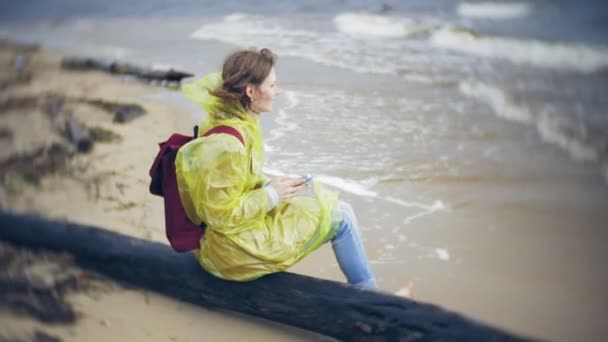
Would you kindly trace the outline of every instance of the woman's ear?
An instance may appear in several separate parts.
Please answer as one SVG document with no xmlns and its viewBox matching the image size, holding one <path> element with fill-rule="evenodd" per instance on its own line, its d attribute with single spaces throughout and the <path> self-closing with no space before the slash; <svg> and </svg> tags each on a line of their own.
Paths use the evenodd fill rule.
<svg viewBox="0 0 608 342">
<path fill-rule="evenodd" d="M 254 90 L 253 86 L 251 84 L 247 84 L 245 87 L 245 93 L 250 99 L 253 96 Z"/>
</svg>

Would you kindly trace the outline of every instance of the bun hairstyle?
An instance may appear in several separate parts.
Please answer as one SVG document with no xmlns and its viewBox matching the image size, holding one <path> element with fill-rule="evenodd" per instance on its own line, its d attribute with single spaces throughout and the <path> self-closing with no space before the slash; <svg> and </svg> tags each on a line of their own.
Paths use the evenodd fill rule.
<svg viewBox="0 0 608 342">
<path fill-rule="evenodd" d="M 210 94 L 220 98 L 229 103 L 234 103 L 238 101 L 247 109 L 251 104 L 251 100 L 246 93 L 246 86 L 249 84 L 256 86 L 260 86 L 268 76 L 276 61 L 277 57 L 268 48 L 264 48 L 259 51 L 253 49 L 241 50 L 236 51 L 227 56 L 223 64 L 222 73 L 223 84 L 218 88 L 209 90 Z"/>
</svg>

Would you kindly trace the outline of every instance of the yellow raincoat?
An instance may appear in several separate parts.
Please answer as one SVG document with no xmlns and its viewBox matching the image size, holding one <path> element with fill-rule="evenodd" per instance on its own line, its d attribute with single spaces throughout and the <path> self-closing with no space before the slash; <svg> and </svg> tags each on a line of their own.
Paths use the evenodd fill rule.
<svg viewBox="0 0 608 342">
<path fill-rule="evenodd" d="M 251 118 L 240 104 L 231 106 L 220 99 L 209 94 L 207 90 L 221 83 L 219 74 L 212 74 L 194 83 L 184 85 L 182 89 L 186 96 L 203 107 L 208 114 L 199 126 L 199 137 L 181 148 L 176 158 L 177 181 L 181 199 L 188 217 L 198 225 L 203 220 L 207 225 L 206 232 L 200 242 L 201 248 L 196 254 L 203 268 L 218 277 L 229 280 L 244 281 L 252 280 L 264 275 L 285 270 L 335 236 L 336 222 L 337 195 L 318 184 L 313 182 L 315 197 L 305 196 L 296 196 L 286 203 L 282 203 L 267 212 L 269 199 L 266 191 L 261 187 L 266 178 L 263 174 L 263 143 L 259 120 Z M 245 146 L 236 138 L 227 134 L 215 134 L 208 137 L 201 137 L 207 130 L 220 125 L 228 125 L 238 130 L 244 138 Z"/>
</svg>

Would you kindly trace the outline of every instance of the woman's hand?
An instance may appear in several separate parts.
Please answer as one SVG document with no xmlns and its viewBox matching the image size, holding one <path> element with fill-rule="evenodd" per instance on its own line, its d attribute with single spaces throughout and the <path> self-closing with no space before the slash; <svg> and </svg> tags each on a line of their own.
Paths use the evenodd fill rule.
<svg viewBox="0 0 608 342">
<path fill-rule="evenodd" d="M 279 196 L 279 204 L 287 201 L 296 195 L 297 192 L 301 189 L 305 182 L 305 179 L 303 178 L 294 179 L 286 177 L 280 177 L 272 180 L 268 185 L 276 191 Z"/>
</svg>

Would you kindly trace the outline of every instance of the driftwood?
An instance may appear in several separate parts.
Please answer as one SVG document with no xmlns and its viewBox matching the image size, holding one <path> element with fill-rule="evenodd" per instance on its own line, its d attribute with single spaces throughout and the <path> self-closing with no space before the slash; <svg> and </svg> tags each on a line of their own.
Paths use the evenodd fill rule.
<svg viewBox="0 0 608 342">
<path fill-rule="evenodd" d="M 26 314 L 40 321 L 50 323 L 70 323 L 75 321 L 76 313 L 69 302 L 65 301 L 64 296 L 68 290 L 77 287 L 82 274 L 73 264 L 71 256 L 64 253 L 34 253 L 28 250 L 16 248 L 6 243 L 0 242 L 0 305 L 20 314 Z"/>
<path fill-rule="evenodd" d="M 64 143 L 54 143 L 48 146 L 42 146 L 26 154 L 20 155 L 12 155 L 7 159 L 0 161 L 0 178 L 9 173 L 15 173 L 20 175 L 26 181 L 33 184 L 39 184 L 41 177 L 47 174 L 59 171 L 63 171 L 67 169 L 69 159 L 73 156 L 73 152 Z"/>
<path fill-rule="evenodd" d="M 113 122 L 118 123 L 125 123 L 145 114 L 146 114 L 146 111 L 141 105 L 132 103 L 125 103 L 109 101 L 101 99 L 91 98 L 93 99 L 83 98 L 79 98 L 74 100 L 75 101 L 87 104 L 101 109 L 105 111 L 114 115 Z"/>
<path fill-rule="evenodd" d="M 78 152 L 89 152 L 93 147 L 94 143 L 90 136 L 87 128 L 74 117 L 72 112 L 64 107 L 65 101 L 64 97 L 56 95 L 48 95 L 45 101 L 44 107 L 47 115 L 48 115 L 54 125 L 56 130 L 74 146 Z"/>
<path fill-rule="evenodd" d="M 152 81 L 164 81 L 170 83 L 175 83 L 179 84 L 183 78 L 193 77 L 194 75 L 190 73 L 172 69 L 166 70 L 157 70 L 149 68 L 145 68 L 126 63 L 112 62 L 100 59 L 88 58 L 73 57 L 69 58 L 64 58 L 61 64 L 62 68 L 69 70 L 95 70 L 104 71 L 112 74 L 131 75 L 143 80 Z"/>
<path fill-rule="evenodd" d="M 79 152 L 88 152 L 92 149 L 93 145 L 93 141 L 89 132 L 86 128 L 71 115 L 68 115 L 65 126 L 65 134 L 72 144 L 76 147 Z"/>
<path fill-rule="evenodd" d="M 234 311 L 294 326 L 346 341 L 522 341 L 527 340 L 433 305 L 413 301 L 378 291 L 359 289 L 346 284 L 284 272 L 263 277 L 253 282 L 243 283 L 224 281 L 210 275 L 201 268 L 191 254 L 177 254 L 164 244 L 130 237 L 98 228 L 65 222 L 53 221 L 33 216 L 12 214 L 0 211 L 0 240 L 34 249 L 43 249 L 68 252 L 73 255 L 77 264 L 117 279 L 204 307 Z"/>
</svg>

